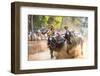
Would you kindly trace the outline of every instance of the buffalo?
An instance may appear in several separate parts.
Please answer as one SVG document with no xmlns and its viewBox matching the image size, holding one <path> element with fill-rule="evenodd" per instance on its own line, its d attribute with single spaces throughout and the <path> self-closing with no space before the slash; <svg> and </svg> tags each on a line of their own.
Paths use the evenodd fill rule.
<svg viewBox="0 0 100 76">
<path fill-rule="evenodd" d="M 48 46 L 50 50 L 51 59 L 54 58 L 58 59 L 62 59 L 67 58 L 65 59 L 70 58 L 77 58 L 82 56 L 83 54 L 83 49 L 82 51 L 83 46 L 83 43 L 84 41 L 82 37 L 74 34 L 69 34 L 71 35 L 64 34 L 66 35 L 62 35 L 54 36 L 50 38 L 48 38 Z"/>
</svg>

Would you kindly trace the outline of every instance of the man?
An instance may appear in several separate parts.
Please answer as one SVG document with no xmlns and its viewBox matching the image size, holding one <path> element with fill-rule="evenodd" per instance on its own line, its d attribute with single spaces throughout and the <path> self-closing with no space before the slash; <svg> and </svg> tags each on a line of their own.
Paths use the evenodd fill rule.
<svg viewBox="0 0 100 76">
<path fill-rule="evenodd" d="M 55 30 L 52 24 L 49 28 L 47 33 L 48 37 L 48 45 L 50 45 L 51 44 L 51 40 L 52 38 L 55 44 L 55 39 L 54 38 L 55 34 Z M 52 45 L 53 45 L 54 44 L 52 44 Z"/>
<path fill-rule="evenodd" d="M 55 57 L 53 55 L 53 51 L 55 47 L 56 49 L 56 43 L 55 45 L 56 41 L 54 35 L 55 37 L 55 30 L 53 26 L 51 25 L 49 28 L 47 33 L 48 37 L 48 45 L 50 49 L 51 57 L 51 58 Z"/>
<path fill-rule="evenodd" d="M 53 26 L 54 25 L 51 25 L 48 30 L 48 34 L 47 32 L 49 38 L 50 37 L 51 37 L 55 35 L 55 30 Z"/>
<path fill-rule="evenodd" d="M 68 26 L 65 26 L 64 28 L 66 31 L 65 35 L 65 39 L 67 39 L 67 43 L 70 44 L 71 44 L 71 33 L 68 29 Z"/>
</svg>

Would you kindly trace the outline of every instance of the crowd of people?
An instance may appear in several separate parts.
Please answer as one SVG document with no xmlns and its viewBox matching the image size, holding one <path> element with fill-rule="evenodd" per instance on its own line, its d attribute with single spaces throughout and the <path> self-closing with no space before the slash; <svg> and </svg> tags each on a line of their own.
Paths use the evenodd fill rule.
<svg viewBox="0 0 100 76">
<path fill-rule="evenodd" d="M 58 31 L 52 26 L 50 26 L 50 27 L 37 30 L 38 31 L 32 31 L 28 33 L 28 39 L 29 41 L 40 40 L 49 40 L 51 38 L 55 38 L 56 36 L 56 39 L 61 39 L 66 38 L 69 44 L 71 43 L 71 38 L 70 40 L 71 36 L 75 36 L 75 32 L 74 31 L 70 31 L 68 27 L 69 26 L 65 26 L 64 28 L 64 32 L 60 31 Z"/>
<path fill-rule="evenodd" d="M 28 39 L 29 41 L 40 40 L 46 40 L 51 37 L 58 35 L 58 31 L 53 28 L 55 27 L 51 26 L 47 28 L 45 28 L 39 29 L 35 31 L 33 31 L 35 30 L 28 32 Z M 60 35 L 60 32 L 59 33 Z"/>
<path fill-rule="evenodd" d="M 48 38 L 46 33 L 42 33 L 42 31 L 40 30 L 35 31 L 37 32 L 31 31 L 28 33 L 28 39 L 29 41 L 40 40 L 47 40 Z"/>
</svg>

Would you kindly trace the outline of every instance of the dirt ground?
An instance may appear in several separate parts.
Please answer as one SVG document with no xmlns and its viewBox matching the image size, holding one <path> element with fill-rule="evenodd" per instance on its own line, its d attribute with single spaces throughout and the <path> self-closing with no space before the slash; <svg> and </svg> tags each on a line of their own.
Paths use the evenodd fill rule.
<svg viewBox="0 0 100 76">
<path fill-rule="evenodd" d="M 34 60 L 43 60 L 50 59 L 50 51 L 47 45 L 47 41 L 45 40 L 39 40 L 37 41 L 28 41 L 28 59 L 29 61 Z"/>
<path fill-rule="evenodd" d="M 29 61 L 38 60 L 50 60 L 51 58 L 50 51 L 47 45 L 47 41 L 45 40 L 39 40 L 37 41 L 28 41 L 28 59 Z M 85 57 L 86 53 L 87 49 L 86 51 L 87 45 L 86 41 L 87 42 L 86 40 L 83 45 L 83 56 L 81 58 Z M 67 54 L 63 51 L 59 52 L 59 55 L 60 59 L 64 59 L 64 56 L 67 56 L 64 54 Z"/>
</svg>

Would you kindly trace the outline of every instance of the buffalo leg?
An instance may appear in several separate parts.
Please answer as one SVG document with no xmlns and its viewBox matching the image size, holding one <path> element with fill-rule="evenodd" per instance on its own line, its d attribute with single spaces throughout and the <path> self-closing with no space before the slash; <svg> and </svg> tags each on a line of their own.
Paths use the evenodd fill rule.
<svg viewBox="0 0 100 76">
<path fill-rule="evenodd" d="M 50 51 L 51 55 L 51 60 L 53 57 L 53 51 Z"/>
<path fill-rule="evenodd" d="M 50 50 L 51 60 L 54 56 L 53 55 L 53 49 L 51 47 Z"/>
</svg>

